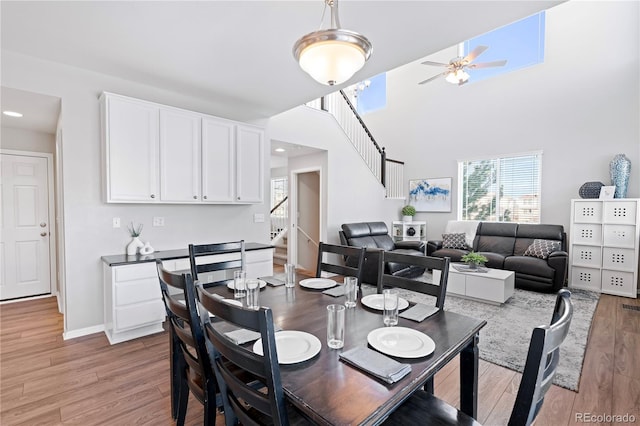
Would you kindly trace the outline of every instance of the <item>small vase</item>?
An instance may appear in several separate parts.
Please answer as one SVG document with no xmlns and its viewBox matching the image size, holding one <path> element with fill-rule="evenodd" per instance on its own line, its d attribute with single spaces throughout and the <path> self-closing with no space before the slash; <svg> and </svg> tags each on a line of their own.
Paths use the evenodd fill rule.
<svg viewBox="0 0 640 426">
<path fill-rule="evenodd" d="M 615 191 L 614 198 L 624 198 L 626 197 L 631 167 L 631 161 L 623 154 L 619 154 L 614 157 L 610 163 L 610 173 L 612 185 L 615 185 Z"/>
<path fill-rule="evenodd" d="M 474 263 L 468 263 L 468 269 L 471 270 L 477 270 L 478 268 L 478 264 Z"/>
<path fill-rule="evenodd" d="M 144 247 L 144 243 L 138 238 L 140 237 L 133 237 L 131 241 L 127 246 L 126 251 L 127 255 L 136 255 L 139 249 L 143 248 Z"/>
<path fill-rule="evenodd" d="M 413 216 L 409 216 L 405 215 L 404 217 L 403 215 L 403 222 L 412 222 L 412 220 Z"/>
</svg>

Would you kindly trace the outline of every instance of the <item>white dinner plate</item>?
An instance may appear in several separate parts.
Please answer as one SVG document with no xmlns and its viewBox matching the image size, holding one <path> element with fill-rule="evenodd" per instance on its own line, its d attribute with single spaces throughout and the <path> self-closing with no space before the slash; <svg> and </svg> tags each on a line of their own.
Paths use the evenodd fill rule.
<svg viewBox="0 0 640 426">
<path fill-rule="evenodd" d="M 311 289 L 326 289 L 334 287 L 337 285 L 337 282 L 331 279 L 323 278 L 311 278 L 305 279 L 300 281 L 300 286 Z"/>
<path fill-rule="evenodd" d="M 235 288 L 233 279 L 227 283 L 227 287 L 232 290 L 236 289 Z M 259 283 L 261 289 L 265 287 L 266 287 L 267 283 L 263 280 L 256 280 L 260 282 Z"/>
<path fill-rule="evenodd" d="M 403 327 L 383 327 L 372 331 L 367 335 L 367 340 L 370 345 L 377 350 L 387 355 L 404 358 L 418 358 L 430 355 L 435 350 L 435 344 L 433 340 L 425 334 L 414 329 Z"/>
<path fill-rule="evenodd" d="M 312 358 L 321 351 L 321 341 L 315 335 L 300 331 L 285 330 L 275 333 L 276 348 L 279 364 L 292 364 L 301 362 Z M 253 348 L 253 352 L 259 355 L 263 355 L 262 340 L 258 339 L 254 344 Z"/>
<path fill-rule="evenodd" d="M 380 310 L 384 310 L 384 298 L 383 294 L 373 294 L 365 296 L 361 300 L 362 304 L 372 309 Z M 405 299 L 398 297 L 398 309 L 403 310 L 409 307 L 409 302 Z"/>
</svg>

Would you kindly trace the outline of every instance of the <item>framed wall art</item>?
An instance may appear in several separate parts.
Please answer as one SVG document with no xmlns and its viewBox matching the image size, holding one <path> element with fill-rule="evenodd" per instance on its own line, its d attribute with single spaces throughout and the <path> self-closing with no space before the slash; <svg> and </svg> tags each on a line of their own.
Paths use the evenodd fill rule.
<svg viewBox="0 0 640 426">
<path fill-rule="evenodd" d="M 409 180 L 409 204 L 413 205 L 418 212 L 451 212 L 452 184 L 452 177 L 444 178 L 430 178 L 413 180 Z"/>
<path fill-rule="evenodd" d="M 600 189 L 599 199 L 605 199 L 610 200 L 614 198 L 615 190 L 616 186 L 602 186 Z"/>
</svg>

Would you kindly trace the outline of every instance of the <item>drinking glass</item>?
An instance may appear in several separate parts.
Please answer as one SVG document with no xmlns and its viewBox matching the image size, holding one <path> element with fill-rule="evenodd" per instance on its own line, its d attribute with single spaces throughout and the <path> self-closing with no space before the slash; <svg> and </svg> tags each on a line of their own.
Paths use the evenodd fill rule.
<svg viewBox="0 0 640 426">
<path fill-rule="evenodd" d="M 291 287 L 295 287 L 296 281 L 296 276 L 295 272 L 296 272 L 295 264 L 292 264 L 288 263 L 284 265 L 285 271 L 285 286 L 290 288 Z"/>
<path fill-rule="evenodd" d="M 344 346 L 345 324 L 345 311 L 346 309 L 344 305 L 333 304 L 327 306 L 327 345 L 333 349 L 339 349 Z"/>
<path fill-rule="evenodd" d="M 383 322 L 385 326 L 394 326 L 398 324 L 398 294 L 397 290 L 393 289 L 384 289 L 383 291 L 384 305 Z"/>
<path fill-rule="evenodd" d="M 235 270 L 234 273 L 234 299 L 242 299 L 246 297 L 246 289 L 245 285 L 246 279 L 246 272 L 241 270 Z"/>
<path fill-rule="evenodd" d="M 356 306 L 358 285 L 357 277 L 344 277 L 345 294 L 346 298 L 345 303 L 346 308 L 352 308 Z"/>
<path fill-rule="evenodd" d="M 257 310 L 260 308 L 259 301 L 260 285 L 260 281 L 252 279 L 248 279 L 245 281 L 246 287 L 246 291 L 247 295 L 246 300 L 246 305 L 248 309 L 252 309 Z"/>
</svg>

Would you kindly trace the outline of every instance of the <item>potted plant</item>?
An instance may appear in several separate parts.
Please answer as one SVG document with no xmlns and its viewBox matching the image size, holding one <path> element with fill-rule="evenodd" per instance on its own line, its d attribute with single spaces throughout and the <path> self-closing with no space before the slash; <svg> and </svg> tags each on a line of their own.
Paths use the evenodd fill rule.
<svg viewBox="0 0 640 426">
<path fill-rule="evenodd" d="M 488 261 L 486 257 L 473 251 L 463 256 L 462 256 L 461 260 L 468 265 L 469 269 L 477 269 L 479 265 L 482 265 Z"/>
<path fill-rule="evenodd" d="M 412 222 L 412 218 L 416 213 L 416 208 L 410 205 L 406 205 L 402 208 L 401 212 L 403 216 L 403 221 L 406 222 Z"/>
<path fill-rule="evenodd" d="M 131 242 L 127 246 L 127 255 L 137 255 L 138 250 L 144 247 L 144 243 L 139 238 L 141 234 L 143 228 L 143 224 L 138 224 L 136 227 L 132 221 L 128 228 L 129 233 L 132 238 Z"/>
</svg>

